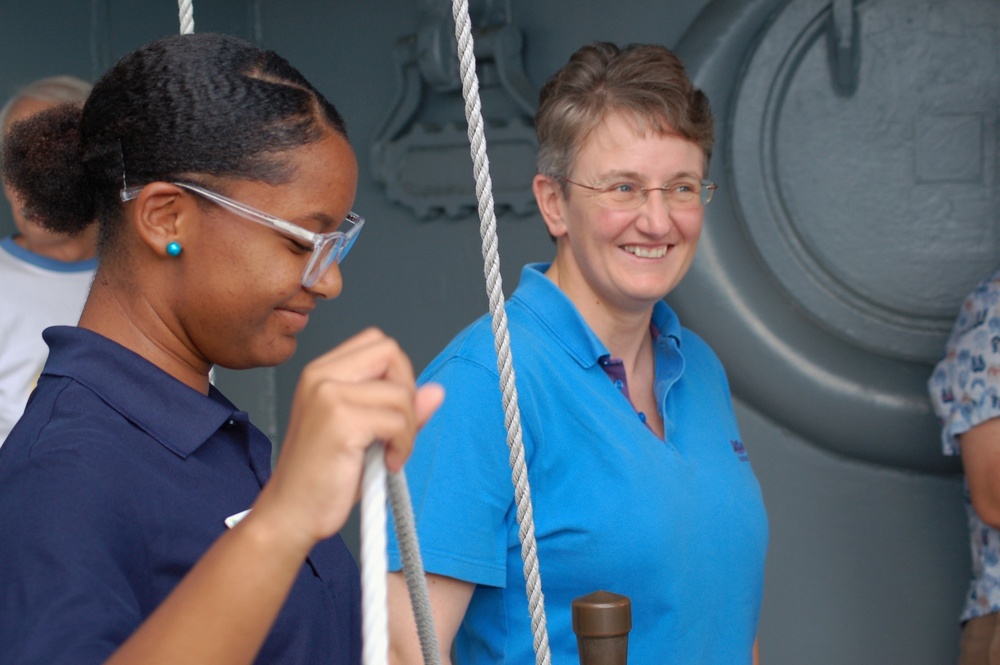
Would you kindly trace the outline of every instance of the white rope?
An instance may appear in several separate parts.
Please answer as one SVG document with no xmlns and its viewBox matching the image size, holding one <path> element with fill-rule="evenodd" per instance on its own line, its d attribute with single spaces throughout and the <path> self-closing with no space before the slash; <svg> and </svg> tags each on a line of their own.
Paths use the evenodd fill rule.
<svg viewBox="0 0 1000 665">
<path fill-rule="evenodd" d="M 362 481 L 361 518 L 360 523 L 361 546 L 360 557 L 362 601 L 362 665 L 385 665 L 388 661 L 387 597 L 386 576 L 387 567 L 386 500 L 386 468 L 384 460 L 384 445 L 376 440 L 366 451 Z"/>
<path fill-rule="evenodd" d="M 482 251 L 499 372 L 515 496 L 525 580 L 533 635 L 533 643 L 537 665 L 549 665 L 551 661 L 536 544 L 532 509 L 520 418 L 500 272 L 496 221 L 476 69 L 468 0 L 453 0 L 453 11 L 471 153 L 473 159 L 483 243 Z"/>
<path fill-rule="evenodd" d="M 413 512 L 408 488 L 404 473 L 387 473 L 384 461 L 384 444 L 375 441 L 366 452 L 362 482 L 361 517 L 360 531 L 361 535 L 362 635 L 362 665 L 386 665 L 388 656 L 387 595 L 386 576 L 388 566 L 386 550 L 387 540 L 386 487 L 396 521 L 396 531 L 403 563 L 403 569 L 415 617 L 423 657 L 425 665 L 441 665 L 441 659 L 417 537 Z"/>
<path fill-rule="evenodd" d="M 415 521 L 405 473 L 389 473 L 388 485 L 390 504 L 395 520 L 395 525 L 405 578 L 413 610 L 423 657 L 425 665 L 441 665 L 441 657 L 429 597 L 415 526 Z"/>
<path fill-rule="evenodd" d="M 180 34 L 192 34 L 194 31 L 193 6 L 193 0 L 178 0 L 179 10 L 180 30 Z"/>
</svg>

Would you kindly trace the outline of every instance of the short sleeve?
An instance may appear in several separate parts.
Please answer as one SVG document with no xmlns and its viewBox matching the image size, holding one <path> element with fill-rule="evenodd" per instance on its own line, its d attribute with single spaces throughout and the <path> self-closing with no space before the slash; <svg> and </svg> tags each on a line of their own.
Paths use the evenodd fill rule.
<svg viewBox="0 0 1000 665">
<path fill-rule="evenodd" d="M 981 423 L 1000 416 L 1000 271 L 978 285 L 964 302 L 946 346 L 946 355 L 935 367 L 928 384 L 932 404 L 942 423 L 942 443 L 945 454 L 960 455 L 958 437 Z"/>
<path fill-rule="evenodd" d="M 422 559 L 426 571 L 478 584 L 500 587 L 505 586 L 508 524 L 513 496 L 501 394 L 496 374 L 473 361 L 453 356 L 421 379 L 441 383 L 445 388 L 445 401 L 419 434 L 405 471 L 413 504 Z M 390 526 L 390 567 L 397 570 L 401 564 L 394 532 Z"/>
<path fill-rule="evenodd" d="M 23 460 L 3 476 L 0 486 L 0 531 L 3 535 L 0 550 L 0 651 L 4 662 L 84 665 L 104 662 L 141 622 L 141 610 L 132 584 L 133 572 L 144 566 L 145 557 L 134 534 L 139 528 L 125 515 L 129 509 L 107 491 L 84 456 L 71 450 Z"/>
</svg>

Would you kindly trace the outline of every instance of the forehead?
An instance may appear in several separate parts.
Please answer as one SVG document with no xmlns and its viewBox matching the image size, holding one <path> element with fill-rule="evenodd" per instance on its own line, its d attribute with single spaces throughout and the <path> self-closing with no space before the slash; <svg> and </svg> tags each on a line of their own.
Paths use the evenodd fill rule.
<svg viewBox="0 0 1000 665">
<path fill-rule="evenodd" d="M 704 167 L 704 150 L 695 142 L 684 138 L 669 128 L 665 131 L 660 131 L 646 123 L 628 114 L 616 113 L 607 116 L 582 140 L 574 160 L 573 169 L 584 169 L 595 175 L 606 173 L 634 173 L 656 177 L 663 173 L 700 172 Z"/>
<path fill-rule="evenodd" d="M 328 232 L 340 223 L 352 207 L 356 192 L 358 177 L 357 161 L 350 145 L 342 135 L 331 132 L 321 139 L 288 151 L 281 156 L 293 175 L 285 181 L 273 184 L 255 180 L 235 179 L 215 185 L 220 192 L 237 201 L 315 232 Z"/>
<path fill-rule="evenodd" d="M 285 186 L 286 193 L 290 195 L 305 208 L 312 208 L 317 212 L 322 210 L 339 223 L 350 209 L 355 197 L 358 179 L 358 169 L 356 157 L 347 139 L 338 133 L 330 131 L 320 140 L 305 145 L 289 152 L 289 163 L 296 174 Z"/>
</svg>

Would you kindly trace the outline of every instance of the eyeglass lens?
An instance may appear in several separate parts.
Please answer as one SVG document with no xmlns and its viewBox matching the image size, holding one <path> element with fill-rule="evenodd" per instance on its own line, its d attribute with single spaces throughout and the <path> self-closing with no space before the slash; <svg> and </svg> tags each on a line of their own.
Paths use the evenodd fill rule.
<svg viewBox="0 0 1000 665">
<path fill-rule="evenodd" d="M 333 239 L 327 238 L 315 248 L 304 272 L 302 281 L 305 286 L 313 286 L 331 265 L 335 262 L 339 265 L 353 246 L 357 238 L 357 228 L 353 226 L 347 230 L 347 235 L 343 235 Z"/>
<path fill-rule="evenodd" d="M 658 194 L 662 195 L 667 203 L 676 209 L 690 209 L 706 205 L 711 199 L 714 188 L 707 184 L 695 185 L 672 185 L 662 188 L 643 189 L 638 187 L 626 189 L 616 188 L 601 191 L 597 194 L 601 201 L 613 207 L 630 208 L 638 207 L 644 204 L 650 195 Z"/>
</svg>

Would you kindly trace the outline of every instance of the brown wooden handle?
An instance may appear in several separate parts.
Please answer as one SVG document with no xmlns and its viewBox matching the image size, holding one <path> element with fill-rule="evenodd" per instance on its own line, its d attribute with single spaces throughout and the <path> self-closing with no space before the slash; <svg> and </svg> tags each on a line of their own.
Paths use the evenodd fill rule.
<svg viewBox="0 0 1000 665">
<path fill-rule="evenodd" d="M 581 665 L 627 665 L 628 635 L 631 628 L 631 603 L 629 597 L 605 591 L 598 591 L 577 598 L 572 601 L 572 621 L 573 629 L 576 634 Z"/>
</svg>

